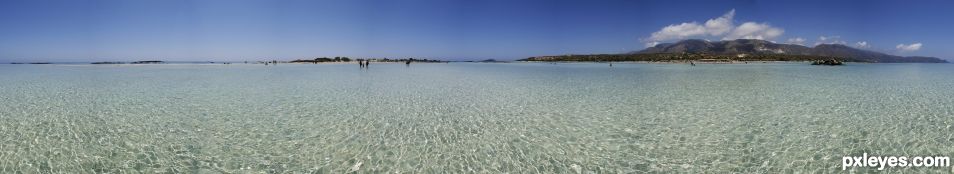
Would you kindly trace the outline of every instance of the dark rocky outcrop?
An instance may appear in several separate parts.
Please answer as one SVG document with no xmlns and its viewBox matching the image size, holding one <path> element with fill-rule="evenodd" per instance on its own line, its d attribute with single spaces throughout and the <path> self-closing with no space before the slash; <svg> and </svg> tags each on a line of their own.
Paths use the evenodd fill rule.
<svg viewBox="0 0 954 174">
<path fill-rule="evenodd" d="M 843 62 L 840 61 L 835 59 L 830 59 L 828 60 L 820 60 L 812 61 L 814 62 L 810 65 L 827 65 L 832 66 L 843 65 Z"/>
</svg>

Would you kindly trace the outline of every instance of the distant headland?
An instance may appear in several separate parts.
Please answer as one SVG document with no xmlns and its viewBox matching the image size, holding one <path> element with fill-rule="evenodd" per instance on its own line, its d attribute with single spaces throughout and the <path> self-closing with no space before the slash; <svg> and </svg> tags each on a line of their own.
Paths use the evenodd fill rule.
<svg viewBox="0 0 954 174">
<path fill-rule="evenodd" d="M 821 44 L 814 47 L 808 47 L 800 45 L 774 43 L 769 41 L 752 39 L 743 39 L 713 42 L 704 40 L 691 39 L 673 43 L 664 43 L 638 51 L 621 54 L 566 55 L 529 57 L 517 61 L 637 61 L 660 62 L 702 61 L 719 62 L 744 61 L 817 61 L 836 60 L 840 62 L 894 63 L 948 63 L 948 61 L 933 57 L 926 57 L 916 56 L 904 57 L 866 50 L 858 49 L 838 44 Z"/>
</svg>

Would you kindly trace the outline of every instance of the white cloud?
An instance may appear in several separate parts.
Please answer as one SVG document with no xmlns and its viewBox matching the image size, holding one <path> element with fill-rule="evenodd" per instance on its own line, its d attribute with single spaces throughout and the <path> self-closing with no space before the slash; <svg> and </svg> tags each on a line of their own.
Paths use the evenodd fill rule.
<svg viewBox="0 0 954 174">
<path fill-rule="evenodd" d="M 705 23 L 692 22 L 688 22 L 666 26 L 658 31 L 652 33 L 650 37 L 643 40 L 647 46 L 657 44 L 653 42 L 667 41 L 697 37 L 717 37 L 722 36 L 724 40 L 739 39 L 759 39 L 768 40 L 773 39 L 783 34 L 784 30 L 780 28 L 775 28 L 765 23 L 747 22 L 735 27 L 733 20 L 736 11 L 733 9 L 719 17 L 707 20 Z"/>
<path fill-rule="evenodd" d="M 819 36 L 819 37 L 815 43 L 814 46 L 820 45 L 823 44 L 834 44 L 847 45 L 847 42 L 840 40 L 841 37 L 839 36 Z"/>
<path fill-rule="evenodd" d="M 915 43 L 908 45 L 903 44 L 899 44 L 895 47 L 900 51 L 905 52 L 912 51 L 916 51 L 920 49 L 922 45 L 922 43 Z"/>
<path fill-rule="evenodd" d="M 840 39 L 840 36 L 819 36 L 819 39 L 818 40 L 823 42 L 829 40 L 835 40 Z"/>
<path fill-rule="evenodd" d="M 859 48 L 866 49 L 871 47 L 871 45 L 870 45 L 865 41 L 861 41 L 856 43 L 856 47 Z"/>
<path fill-rule="evenodd" d="M 718 18 L 709 20 L 705 23 L 705 27 L 708 31 L 708 34 L 715 36 L 716 35 L 721 35 L 726 33 L 732 30 L 734 26 L 733 24 L 733 20 L 735 13 L 735 9 L 731 10 L 722 16 Z"/>
<path fill-rule="evenodd" d="M 690 22 L 670 25 L 663 28 L 659 31 L 652 33 L 649 39 L 650 42 L 654 42 L 677 39 L 683 39 L 696 36 L 709 35 L 715 36 L 724 34 L 731 30 L 733 26 L 732 21 L 736 11 L 733 9 L 722 16 L 717 18 L 708 20 L 703 25 L 696 22 Z"/>
<path fill-rule="evenodd" d="M 650 42 L 645 44 L 645 47 L 653 47 L 659 44 L 659 42 L 657 42 L 653 41 L 655 42 Z"/>
<path fill-rule="evenodd" d="M 663 28 L 662 30 L 652 33 L 650 40 L 654 42 L 659 41 L 677 39 L 683 39 L 694 36 L 698 36 L 707 33 L 705 28 L 697 23 L 693 22 L 694 23 L 684 23 L 677 25 L 671 25 Z"/>
<path fill-rule="evenodd" d="M 784 29 L 776 28 L 764 23 L 747 22 L 737 27 L 728 35 L 723 38 L 723 40 L 742 39 L 752 39 L 769 40 L 784 34 Z"/>
<path fill-rule="evenodd" d="M 786 41 L 787 44 L 791 44 L 800 45 L 804 46 L 806 39 L 799 37 L 795 37 L 797 38 L 791 38 Z"/>
</svg>

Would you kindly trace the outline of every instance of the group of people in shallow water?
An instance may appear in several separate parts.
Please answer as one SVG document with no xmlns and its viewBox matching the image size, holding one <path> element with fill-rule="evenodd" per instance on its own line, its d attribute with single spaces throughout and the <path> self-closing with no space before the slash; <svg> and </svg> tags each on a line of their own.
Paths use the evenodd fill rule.
<svg viewBox="0 0 954 174">
<path fill-rule="evenodd" d="M 359 59 L 358 63 L 359 61 L 359 66 L 362 68 L 367 68 L 370 62 L 369 60 L 360 61 Z"/>
<path fill-rule="evenodd" d="M 278 61 L 276 60 L 272 60 L 274 61 L 266 61 L 265 60 L 264 65 L 266 65 L 266 66 L 270 64 L 275 65 L 279 64 L 278 63 Z M 247 61 L 246 62 L 247 64 Z"/>
<path fill-rule="evenodd" d="M 359 60 L 358 63 L 359 61 L 359 67 L 362 68 L 368 68 L 368 66 L 370 63 L 370 61 L 368 60 L 362 60 L 364 61 Z M 404 63 L 408 66 L 409 66 L 411 62 L 410 60 L 409 60 Z"/>
</svg>

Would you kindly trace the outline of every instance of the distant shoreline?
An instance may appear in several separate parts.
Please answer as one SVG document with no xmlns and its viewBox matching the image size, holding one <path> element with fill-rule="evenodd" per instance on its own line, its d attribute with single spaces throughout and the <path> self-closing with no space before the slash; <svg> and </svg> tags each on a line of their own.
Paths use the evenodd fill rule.
<svg viewBox="0 0 954 174">
<path fill-rule="evenodd" d="M 153 65 L 265 65 L 261 62 L 247 62 L 249 63 L 241 62 L 173 62 L 151 63 L 130 63 L 126 62 L 120 63 L 111 63 L 89 62 L 30 62 L 26 63 L 16 62 L 12 62 L 8 63 L 0 63 L 0 64 L 17 65 L 85 65 L 98 66 L 117 65 L 130 66 Z M 350 62 L 319 62 L 315 63 L 311 62 L 280 62 L 277 64 L 299 64 L 303 65 L 312 64 L 358 64 L 357 60 Z M 389 61 L 388 62 L 380 61 L 376 62 L 371 60 L 371 64 L 402 64 L 405 62 L 401 62 Z M 444 62 L 412 62 L 415 63 L 446 63 L 452 61 L 446 61 Z M 273 63 L 269 63 L 270 66 Z"/>
<path fill-rule="evenodd" d="M 647 61 L 591 61 L 555 60 L 550 61 L 534 60 L 518 60 L 514 61 L 498 61 L 492 62 L 470 61 L 453 61 L 431 62 L 412 62 L 415 63 L 426 63 L 430 64 L 437 63 L 612 63 L 635 64 L 690 64 L 690 61 L 695 64 L 753 64 L 776 63 L 810 63 L 813 61 L 805 60 L 796 60 L 784 61 L 776 60 L 754 61 L 730 60 L 669 60 Z M 178 61 L 154 63 L 109 63 L 87 62 L 29 62 L 25 63 L 21 62 L 0 63 L 0 64 L 23 65 L 89 65 L 93 66 L 112 65 L 132 66 L 151 65 L 243 65 L 264 65 L 264 62 L 214 62 Z M 290 62 L 284 61 L 277 64 L 298 64 L 302 65 L 313 64 L 359 64 L 355 61 L 347 62 Z M 889 64 L 894 63 L 907 64 L 914 63 L 937 64 L 939 63 L 915 62 L 846 62 L 857 64 Z M 402 64 L 406 62 L 388 61 L 371 61 L 372 64 Z"/>
</svg>

